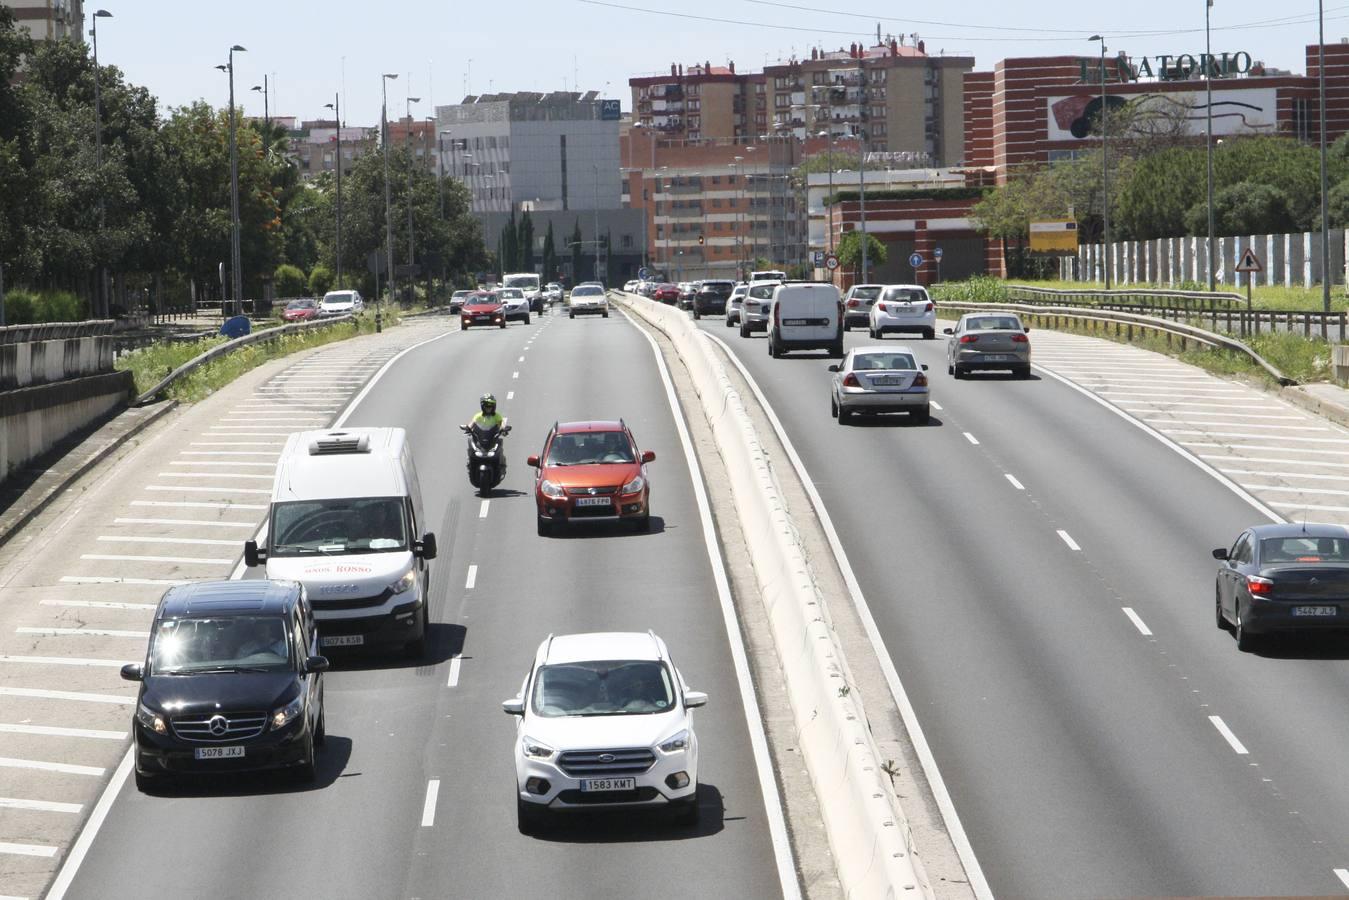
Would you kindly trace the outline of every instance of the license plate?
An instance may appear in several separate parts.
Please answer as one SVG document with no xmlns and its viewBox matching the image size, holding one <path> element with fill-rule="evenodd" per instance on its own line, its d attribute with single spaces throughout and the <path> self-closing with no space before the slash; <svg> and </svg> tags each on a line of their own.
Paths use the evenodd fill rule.
<svg viewBox="0 0 1349 900">
<path fill-rule="evenodd" d="M 901 379 L 889 376 L 883 376 L 872 379 L 874 384 L 882 386 L 893 386 L 901 384 Z"/>
<path fill-rule="evenodd" d="M 365 636 L 357 634 L 358 635 L 344 635 L 326 636 L 321 638 L 320 642 L 322 646 L 356 646 L 363 645 Z"/>
<path fill-rule="evenodd" d="M 576 506 L 607 506 L 611 503 L 610 498 L 606 497 L 583 497 L 576 500 Z"/>
<path fill-rule="evenodd" d="M 823 326 L 829 324 L 827 319 L 807 318 L 792 318 L 783 320 L 784 326 Z"/>
<path fill-rule="evenodd" d="M 194 755 L 197 760 L 236 758 L 242 758 L 245 754 L 245 746 L 234 746 L 204 747 L 194 748 Z"/>
<path fill-rule="evenodd" d="M 1319 617 L 1333 617 L 1337 615 L 1337 607 L 1331 606 L 1301 606 L 1291 608 L 1291 615 L 1296 616 Z"/>
<path fill-rule="evenodd" d="M 1000 362 L 1011 361 L 1011 357 L 1005 355 L 995 354 L 986 354 L 982 357 L 985 361 L 996 362 Z"/>
<path fill-rule="evenodd" d="M 480 315 L 472 317 L 474 322 L 483 322 L 491 320 L 491 316 L 487 315 Z"/>
<path fill-rule="evenodd" d="M 582 792 L 632 791 L 636 789 L 636 781 L 634 777 L 625 777 L 621 778 L 609 778 L 587 779 L 581 781 L 581 788 Z"/>
</svg>

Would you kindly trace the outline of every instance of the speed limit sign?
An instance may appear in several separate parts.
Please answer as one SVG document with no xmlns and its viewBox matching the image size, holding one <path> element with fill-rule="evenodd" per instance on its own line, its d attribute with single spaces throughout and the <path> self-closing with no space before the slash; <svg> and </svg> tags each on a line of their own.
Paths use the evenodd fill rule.
<svg viewBox="0 0 1349 900">
<path fill-rule="evenodd" d="M 825 267 L 831 271 L 836 270 L 839 265 L 839 260 L 837 254 L 830 253 L 825 256 L 824 262 Z"/>
</svg>

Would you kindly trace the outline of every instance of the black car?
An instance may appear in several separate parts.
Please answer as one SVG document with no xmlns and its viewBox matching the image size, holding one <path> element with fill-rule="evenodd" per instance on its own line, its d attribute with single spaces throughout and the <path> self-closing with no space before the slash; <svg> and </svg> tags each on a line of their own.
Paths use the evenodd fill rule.
<svg viewBox="0 0 1349 900">
<path fill-rule="evenodd" d="M 709 280 L 701 282 L 699 289 L 694 298 L 692 307 L 693 318 L 697 319 L 706 314 L 725 314 L 727 303 L 735 287 L 735 282 L 728 280 Z"/>
<path fill-rule="evenodd" d="M 1239 536 L 1230 549 L 1220 548 L 1213 551 L 1214 558 L 1222 561 L 1217 574 L 1215 597 L 1216 622 L 1219 628 L 1234 631 L 1239 650 L 1253 650 L 1259 636 L 1276 631 L 1349 629 L 1349 527 L 1323 524 L 1272 524 L 1250 527 Z"/>
<path fill-rule="evenodd" d="M 241 580 L 179 585 L 164 593 L 156 612 L 145 663 L 124 665 L 121 677 L 141 683 L 133 721 L 136 785 L 145 791 L 167 776 L 289 768 L 305 782 L 315 777 L 315 748 L 325 741 L 322 673 L 330 667 L 327 659 L 319 655 L 313 614 L 301 584 L 291 581 Z"/>
</svg>

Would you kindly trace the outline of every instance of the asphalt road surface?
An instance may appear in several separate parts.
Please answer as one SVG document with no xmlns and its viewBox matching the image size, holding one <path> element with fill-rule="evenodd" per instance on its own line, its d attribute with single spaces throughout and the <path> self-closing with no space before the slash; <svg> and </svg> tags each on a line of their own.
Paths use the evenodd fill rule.
<svg viewBox="0 0 1349 900">
<path fill-rule="evenodd" d="M 451 335 L 409 352 L 362 398 L 347 425 L 399 425 L 408 429 L 420 471 L 429 520 L 436 523 L 441 553 L 434 566 L 431 657 L 420 665 L 368 656 L 337 657 L 327 682 L 327 747 L 320 753 L 320 778 L 306 790 L 269 775 L 189 785 L 165 796 L 143 796 L 128 782 L 121 790 L 66 896 L 99 900 L 153 896 L 254 897 L 295 890 L 319 897 L 620 897 L 669 895 L 765 897 L 782 894 L 774 843 L 688 468 L 649 343 L 620 315 L 605 319 L 535 318 L 534 323 Z M 689 684 L 712 695 L 697 720 L 701 747 L 701 825 L 685 830 L 658 817 L 585 815 L 568 820 L 540 839 L 516 832 L 512 749 L 516 727 L 499 702 L 516 694 L 538 644 L 549 632 L 649 629 L 664 637 Z M 624 417 L 643 448 L 657 452 L 652 471 L 653 529 L 646 535 L 595 525 L 556 538 L 536 537 L 528 453 L 537 452 L 553 420 Z M 488 504 L 473 495 L 465 474 L 463 439 L 456 426 L 473 414 L 479 394 L 491 390 L 512 425 L 507 479 Z"/>
<path fill-rule="evenodd" d="M 743 340 L 717 317 L 700 323 L 741 358 L 777 413 L 829 511 L 887 648 L 912 701 L 979 862 L 996 896 L 1014 897 L 1173 895 L 1332 894 L 1349 887 L 1349 784 L 1337 759 L 1349 741 L 1349 646 L 1340 638 L 1272 641 L 1260 654 L 1242 654 L 1215 624 L 1213 547 L 1227 545 L 1243 526 L 1268 519 L 1174 450 L 1070 386 L 1040 374 L 1026 382 L 996 375 L 956 381 L 946 374 L 944 342 L 890 337 L 887 345 L 909 344 L 930 368 L 934 407 L 930 424 L 917 427 L 892 416 L 841 427 L 829 414 L 829 359 L 816 353 L 771 360 L 762 334 Z M 871 343 L 864 333 L 850 332 L 848 347 Z"/>
</svg>

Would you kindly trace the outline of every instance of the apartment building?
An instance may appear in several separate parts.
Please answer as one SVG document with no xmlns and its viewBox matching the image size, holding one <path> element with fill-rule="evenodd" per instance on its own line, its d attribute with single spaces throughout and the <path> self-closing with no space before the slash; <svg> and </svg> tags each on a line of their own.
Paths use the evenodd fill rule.
<svg viewBox="0 0 1349 900">
<path fill-rule="evenodd" d="M 710 62 L 692 65 L 671 64 L 669 74 L 630 78 L 629 83 L 632 94 L 633 126 L 654 130 L 666 138 L 680 140 L 724 140 L 761 134 L 767 131 L 768 111 L 763 74 L 737 73 L 734 61 L 725 66 L 712 66 Z"/>
<path fill-rule="evenodd" d="M 337 121 L 331 120 L 301 121 L 290 133 L 288 141 L 290 154 L 295 161 L 302 179 L 308 181 L 323 172 L 335 172 L 340 161 L 342 174 L 347 174 L 357 159 L 377 149 L 378 127 L 362 127 L 344 126 L 339 129 Z"/>
<path fill-rule="evenodd" d="M 83 0 L 0 0 L 0 4 L 13 9 L 18 25 L 27 28 L 34 40 L 53 40 L 70 39 L 82 42 L 85 37 Z"/>
</svg>

